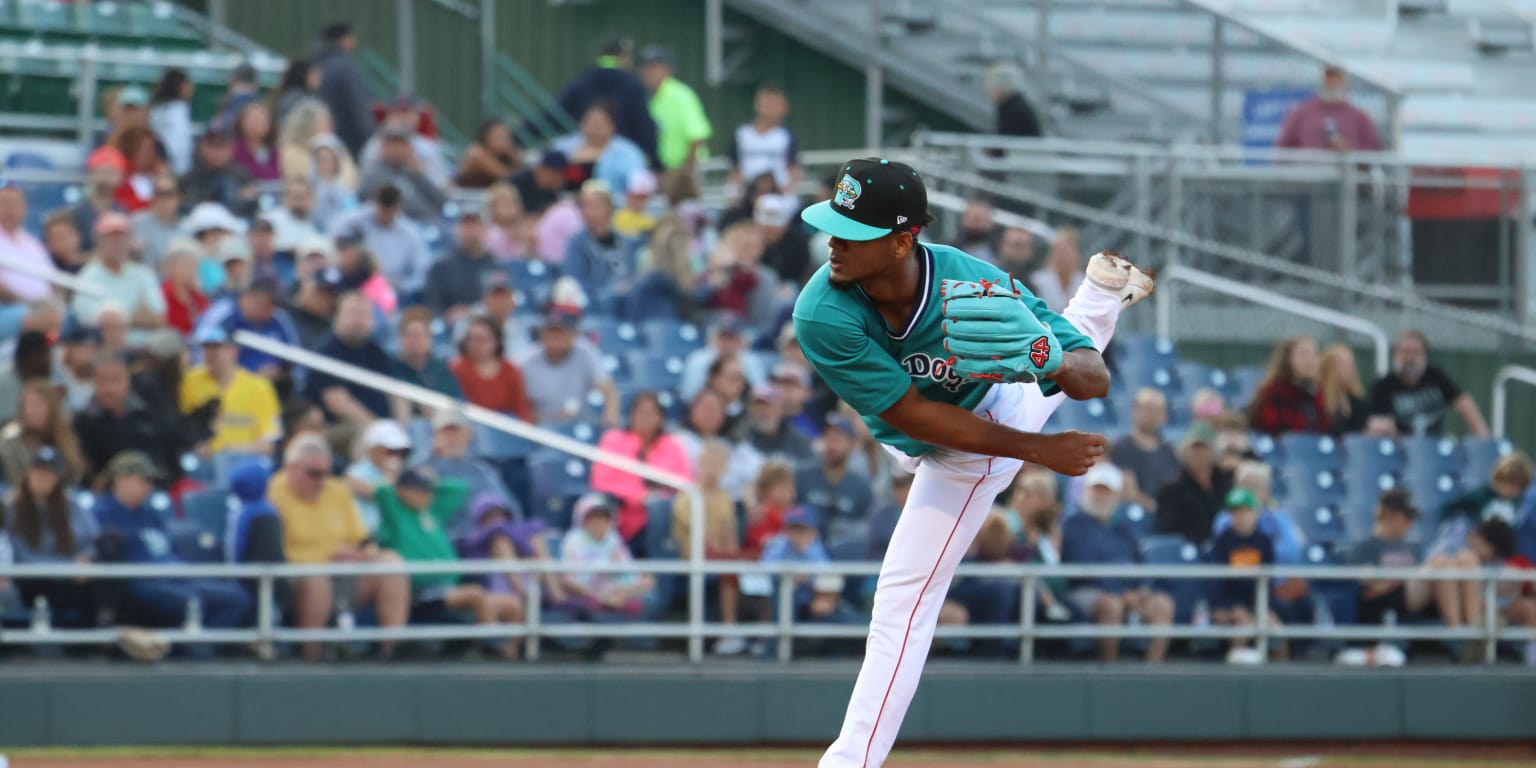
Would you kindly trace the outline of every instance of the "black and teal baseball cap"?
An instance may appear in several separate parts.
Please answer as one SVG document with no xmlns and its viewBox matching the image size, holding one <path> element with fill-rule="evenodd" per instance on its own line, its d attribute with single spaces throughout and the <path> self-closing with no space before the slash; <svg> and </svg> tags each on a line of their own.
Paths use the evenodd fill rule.
<svg viewBox="0 0 1536 768">
<path fill-rule="evenodd" d="M 801 215 L 803 221 L 836 238 L 851 241 L 874 240 L 904 229 L 915 232 L 931 222 L 925 186 L 917 172 L 906 164 L 879 158 L 861 158 L 844 163 L 837 176 L 833 198 L 807 207 Z"/>
</svg>

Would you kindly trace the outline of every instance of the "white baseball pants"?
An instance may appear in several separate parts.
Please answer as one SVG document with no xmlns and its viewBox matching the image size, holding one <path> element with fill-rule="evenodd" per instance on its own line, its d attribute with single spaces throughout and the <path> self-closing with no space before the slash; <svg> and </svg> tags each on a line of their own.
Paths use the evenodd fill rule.
<svg viewBox="0 0 1536 768">
<path fill-rule="evenodd" d="M 895 528 L 879 574 L 865 657 L 853 691 L 840 734 L 821 759 L 818 768 L 879 768 L 887 758 L 915 691 L 934 636 L 939 613 L 957 568 L 989 514 L 996 496 L 1009 486 L 1022 465 L 1019 460 L 941 450 L 916 459 L 892 450 L 900 466 L 915 473 L 908 499 Z M 1023 432 L 1038 432 L 1066 396 L 1059 393 L 1046 398 L 1036 384 L 995 385 L 975 413 Z M 1119 296 L 1084 282 L 1062 314 L 1102 350 L 1110 339 L 1123 305 Z"/>
</svg>

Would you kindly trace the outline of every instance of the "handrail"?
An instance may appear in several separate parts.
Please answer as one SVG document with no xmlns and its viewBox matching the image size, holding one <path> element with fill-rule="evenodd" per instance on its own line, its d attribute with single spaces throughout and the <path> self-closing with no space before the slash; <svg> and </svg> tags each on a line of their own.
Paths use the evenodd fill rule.
<svg viewBox="0 0 1536 768">
<path fill-rule="evenodd" d="M 1005 199 L 1017 200 L 1047 210 L 1143 236 L 1226 261 L 1241 263 L 1323 286 L 1386 302 L 1523 340 L 1536 340 L 1536 330 L 1511 319 L 1454 307 L 1387 286 L 1365 282 L 1353 276 L 1287 261 L 1244 246 L 1218 242 L 1181 230 L 1065 200 L 1017 185 L 1008 185 L 980 175 L 931 162 L 922 164 L 923 173 L 929 178 L 961 185 Z"/>
<path fill-rule="evenodd" d="M 609 466 L 681 492 L 689 496 L 691 517 L 690 565 L 696 566 L 690 574 L 690 623 L 697 625 L 703 624 L 703 571 L 696 567 L 702 565 L 705 542 L 705 502 L 701 491 L 689 479 L 656 469 L 633 459 L 604 450 L 484 407 L 460 402 L 448 396 L 315 353 L 297 346 L 280 342 L 246 331 L 239 331 L 233 336 L 236 343 L 311 370 L 318 371 L 399 397 L 428 408 L 458 412 L 471 422 L 520 437 L 593 462 Z M 690 658 L 702 658 L 703 644 L 701 635 L 690 639 Z"/>
<path fill-rule="evenodd" d="M 499 52 L 496 56 L 496 65 L 498 70 L 526 91 L 535 108 L 543 111 L 539 116 L 540 122 L 547 118 L 559 134 L 574 132 L 577 128 L 576 117 L 568 114 L 555 97 L 551 94 L 524 68 L 512 56 Z"/>
<path fill-rule="evenodd" d="M 1386 333 L 1379 325 L 1354 315 L 1290 297 L 1249 284 L 1236 281 L 1180 264 L 1172 264 L 1159 271 L 1157 278 L 1161 290 L 1154 294 L 1159 338 L 1173 340 L 1173 292 L 1166 289 L 1173 283 L 1184 282 L 1209 290 L 1256 303 L 1286 313 L 1369 337 L 1374 344 L 1376 372 L 1381 373 L 1390 369 L 1390 342 Z"/>
<path fill-rule="evenodd" d="M 0 269 L 21 273 L 50 283 L 56 286 L 76 293 L 98 298 L 108 295 L 103 289 L 72 274 L 54 269 L 39 267 L 33 264 L 18 260 L 7 254 L 0 253 Z"/>
<path fill-rule="evenodd" d="M 195 626 L 156 632 L 166 642 L 224 644 L 471 639 L 523 639 L 528 642 L 526 659 L 537 659 L 539 637 L 643 637 L 688 639 L 691 646 L 705 635 L 779 640 L 779 661 L 789 662 L 795 638 L 860 638 L 868 631 L 863 621 L 832 625 L 796 623 L 790 599 L 797 576 L 870 576 L 879 573 L 877 562 L 798 563 L 694 562 L 643 560 L 626 563 L 568 565 L 544 561 L 467 560 L 456 562 L 427 562 L 288 564 L 80 564 L 0 565 L 0 578 L 78 578 L 103 579 L 184 578 L 256 578 L 263 601 L 269 600 L 276 580 L 315 575 L 440 574 L 549 574 L 558 573 L 739 574 L 777 579 L 778 611 L 773 623 L 725 624 L 642 622 L 616 624 L 544 623 L 538 609 L 541 579 L 527 579 L 529 607 L 522 625 L 466 625 L 317 629 L 276 628 L 270 610 L 259 611 L 259 625 L 253 629 L 206 629 Z M 1029 622 L 939 628 L 938 637 L 1019 639 L 1019 663 L 1032 662 L 1034 640 L 1056 638 L 1140 638 L 1173 637 L 1201 639 L 1255 638 L 1262 649 L 1270 640 L 1301 638 L 1360 640 L 1415 639 L 1483 642 L 1485 663 L 1495 662 L 1500 640 L 1536 641 L 1536 629 L 1500 628 L 1495 600 L 1487 602 L 1480 626 L 1455 628 L 1416 626 L 1323 625 L 1275 627 L 1261 608 L 1275 579 L 1343 580 L 1392 579 L 1479 581 L 1490 596 L 1501 583 L 1536 584 L 1536 571 L 1512 569 L 1461 569 L 1429 570 L 1359 566 L 1287 566 L 1233 567 L 1212 564 L 1120 565 L 961 564 L 956 576 L 1021 580 L 1021 605 L 1029 616 L 1041 579 L 1090 577 L 1174 580 L 1252 579 L 1262 612 L 1257 626 L 1217 627 L 1192 624 L 1107 626 L 1084 624 L 1042 626 Z M 0 645 L 79 645 L 111 643 L 119 639 L 116 628 L 64 630 L 41 624 L 26 631 L 0 632 Z"/>
<path fill-rule="evenodd" d="M 1517 381 L 1536 387 L 1536 369 L 1517 365 L 1507 365 L 1497 370 L 1492 386 L 1492 426 L 1494 437 L 1506 437 L 1508 385 L 1512 382 Z"/>
<path fill-rule="evenodd" d="M 1394 97 L 1402 95 L 1400 90 L 1371 76 L 1353 71 L 1348 67 L 1345 59 L 1300 40 L 1281 34 L 1238 16 L 1208 0 L 1181 0 L 1185 4 L 1219 18 L 1223 23 L 1230 24 L 1273 44 L 1288 49 L 1294 53 L 1313 60 L 1320 65 L 1333 65 L 1349 70 L 1351 78 L 1365 83 Z"/>
<path fill-rule="evenodd" d="M 231 70 L 242 64 L 249 64 L 259 72 L 270 74 L 281 74 L 287 64 L 284 58 L 260 51 L 249 56 L 233 53 L 205 52 L 190 53 L 115 46 L 103 46 L 90 41 L 79 45 L 55 45 L 33 41 L 24 42 L 0 41 L 0 57 L 75 63 L 90 61 L 102 64 L 142 66 L 173 66 L 189 69 Z"/>
</svg>

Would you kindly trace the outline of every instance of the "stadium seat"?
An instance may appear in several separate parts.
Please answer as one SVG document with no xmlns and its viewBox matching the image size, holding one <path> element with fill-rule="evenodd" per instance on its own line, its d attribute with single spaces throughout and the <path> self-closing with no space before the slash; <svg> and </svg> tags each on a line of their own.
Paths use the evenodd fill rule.
<svg viewBox="0 0 1536 768">
<path fill-rule="evenodd" d="M 1120 510 L 1119 521 L 1125 524 L 1134 534 L 1139 542 L 1151 534 L 1152 516 L 1142 505 L 1132 503 L 1126 505 Z"/>
<path fill-rule="evenodd" d="M 1406 470 L 1410 476 L 1437 476 L 1442 474 L 1461 475 L 1465 462 L 1465 451 L 1454 439 L 1437 437 L 1418 436 L 1404 438 L 1400 441 L 1406 461 Z"/>
<path fill-rule="evenodd" d="M 682 357 L 704 346 L 706 342 L 704 335 L 696 325 L 676 320 L 654 319 L 643 323 L 641 327 L 648 349 L 655 354 L 663 357 L 674 356 Z"/>
<path fill-rule="evenodd" d="M 1512 443 L 1506 439 L 1488 438 L 1468 438 L 1462 442 L 1466 457 L 1466 462 L 1461 475 L 1465 482 L 1478 485 L 1487 483 L 1491 477 L 1494 466 L 1500 458 L 1514 450 Z"/>
<path fill-rule="evenodd" d="M 1343 467 L 1344 457 L 1338 442 L 1332 436 L 1307 433 L 1287 433 L 1279 438 L 1284 461 L 1288 466 L 1312 469 L 1338 469 Z"/>
<path fill-rule="evenodd" d="M 609 317 L 587 317 L 583 322 L 583 330 L 594 342 L 600 351 L 606 354 L 618 356 L 637 348 L 641 343 L 639 330 L 634 324 Z"/>
<path fill-rule="evenodd" d="M 1107 433 L 1118 433 L 1120 422 L 1117 418 L 1112 401 L 1101 399 L 1083 401 L 1069 400 L 1063 403 L 1050 418 L 1049 425 L 1054 430 L 1064 430 L 1073 429 L 1084 431 Z"/>
<path fill-rule="evenodd" d="M 1325 505 L 1333 506 L 1343 502 L 1347 495 L 1347 489 L 1338 473 L 1329 469 L 1307 467 L 1303 465 L 1287 464 L 1284 469 L 1285 497 L 1289 503 L 1307 506 Z"/>
<path fill-rule="evenodd" d="M 1228 402 L 1237 406 L 1241 406 L 1251 402 L 1264 376 L 1264 370 L 1257 366 L 1244 366 L 1232 370 L 1229 374 L 1231 381 L 1229 388 L 1230 395 Z"/>
<path fill-rule="evenodd" d="M 571 507 L 576 498 L 588 491 L 590 470 L 587 462 L 562 455 L 541 453 L 529 458 L 528 465 L 532 495 L 536 508 L 535 513 L 561 531 L 568 527 Z"/>
<path fill-rule="evenodd" d="M 684 358 L 679 355 L 664 355 L 656 352 L 632 351 L 627 354 L 630 372 L 629 383 L 638 389 L 661 390 L 675 390 L 681 382 L 685 365 Z"/>
<path fill-rule="evenodd" d="M 1347 472 L 1351 478 L 1371 477 L 1386 474 L 1401 476 L 1406 464 L 1406 456 L 1400 445 L 1396 441 L 1389 438 L 1380 438 L 1363 435 L 1350 435 L 1343 438 Z"/>
<path fill-rule="evenodd" d="M 1180 360 L 1175 368 L 1184 391 L 1191 392 L 1203 388 L 1214 389 L 1225 397 L 1230 397 L 1231 377 L 1223 370 L 1197 361 Z"/>
<path fill-rule="evenodd" d="M 1345 519 L 1340 513 L 1338 506 L 1323 504 L 1293 504 L 1290 509 L 1290 515 L 1310 544 L 1331 545 L 1349 541 L 1350 531 Z"/>
<path fill-rule="evenodd" d="M 6 158 L 4 165 L 5 170 L 32 170 L 51 171 L 56 169 L 54 162 L 48 157 L 41 153 L 23 150 L 12 151 Z M 32 198 L 29 193 L 29 203 Z"/>
<path fill-rule="evenodd" d="M 601 436 L 601 430 L 592 424 L 584 421 L 570 421 L 540 425 L 545 428 L 589 445 L 596 445 Z"/>
<path fill-rule="evenodd" d="M 473 453 L 480 458 L 498 463 L 527 457 L 534 449 L 534 444 L 524 438 L 497 429 L 475 424 L 473 442 Z"/>
<path fill-rule="evenodd" d="M 1172 369 L 1176 368 L 1178 361 L 1175 345 L 1171 340 L 1159 338 L 1151 335 L 1137 334 L 1116 337 L 1113 342 L 1113 352 L 1117 366 L 1128 364 L 1146 368 L 1161 367 Z"/>
<path fill-rule="evenodd" d="M 240 508 L 237 499 L 227 491 L 220 489 L 189 492 L 181 497 L 184 524 L 196 530 L 209 532 L 222 540 L 230 514 Z"/>
<path fill-rule="evenodd" d="M 218 563 L 224 561 L 222 543 L 222 538 L 209 531 L 183 527 L 172 528 L 170 534 L 172 550 L 179 558 L 189 563 Z"/>
<path fill-rule="evenodd" d="M 1267 463 L 1274 464 L 1279 463 L 1281 458 L 1280 445 L 1273 436 L 1263 433 L 1253 432 L 1249 434 L 1251 450 L 1257 458 Z"/>
<path fill-rule="evenodd" d="M 204 461 L 194 453 L 183 453 L 180 458 L 179 463 L 186 478 L 204 485 L 212 485 L 218 483 L 214 465 L 210 462 Z"/>
</svg>

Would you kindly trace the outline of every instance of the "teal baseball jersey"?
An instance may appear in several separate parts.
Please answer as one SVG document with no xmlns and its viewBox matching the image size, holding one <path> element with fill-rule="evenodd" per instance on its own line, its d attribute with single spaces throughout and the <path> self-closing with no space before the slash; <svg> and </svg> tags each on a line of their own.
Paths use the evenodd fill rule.
<svg viewBox="0 0 1536 768">
<path fill-rule="evenodd" d="M 950 355 L 945 352 L 940 286 L 943 279 L 1008 283 L 1013 279 L 1000 269 L 950 246 L 920 244 L 921 278 L 919 297 L 905 327 L 890 329 L 860 287 L 841 290 L 830 286 L 826 264 L 812 276 L 796 301 L 792 317 L 797 339 L 808 361 L 834 392 L 858 411 L 876 439 L 914 457 L 933 451 L 934 446 L 912 439 L 878 417 L 896 403 L 913 384 L 924 398 L 972 410 L 983 400 L 993 383 L 966 378 L 954 372 L 948 362 Z M 1016 281 L 1015 285 L 1034 316 L 1050 327 L 1064 351 L 1094 347 L 1091 340 Z M 1039 384 L 1048 395 L 1056 390 L 1054 382 L 1043 380 Z"/>
</svg>

